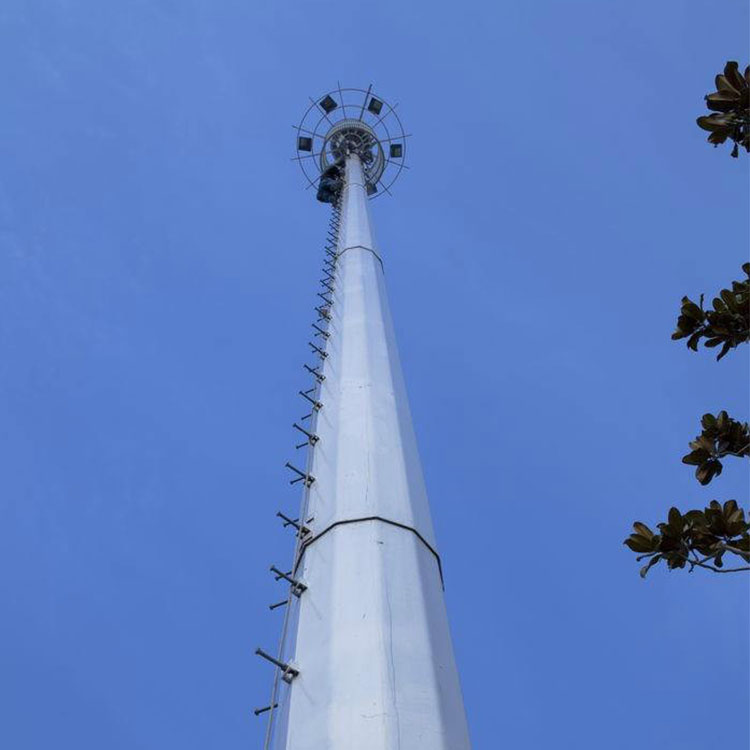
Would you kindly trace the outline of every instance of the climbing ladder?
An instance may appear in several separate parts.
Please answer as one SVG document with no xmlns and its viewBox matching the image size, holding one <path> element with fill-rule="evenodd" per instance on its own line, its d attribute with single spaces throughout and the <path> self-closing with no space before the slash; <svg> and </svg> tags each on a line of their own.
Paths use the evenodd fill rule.
<svg viewBox="0 0 750 750">
<path fill-rule="evenodd" d="M 313 378 L 312 387 L 299 391 L 299 395 L 308 403 L 310 411 L 291 426 L 306 439 L 294 446 L 296 450 L 307 448 L 304 470 L 288 461 L 285 465 L 292 473 L 289 485 L 302 484 L 303 490 L 300 515 L 294 518 L 279 511 L 276 515 L 282 522 L 284 528 L 292 528 L 295 534 L 295 545 L 292 569 L 286 572 L 273 565 L 269 568 L 276 580 L 288 584 L 287 598 L 268 606 L 271 611 L 284 607 L 284 616 L 278 648 L 275 656 L 260 648 L 254 652 L 275 667 L 269 704 L 254 710 L 255 716 L 268 715 L 263 750 L 270 750 L 280 703 L 282 683 L 291 684 L 300 673 L 288 652 L 288 637 L 296 602 L 307 590 L 306 583 L 295 577 L 304 549 L 315 536 L 310 524 L 315 520 L 308 516 L 309 491 L 316 479 L 311 473 L 314 449 L 319 440 L 316 430 L 318 414 L 323 407 L 321 391 L 325 376 L 322 372 L 322 363 L 327 358 L 326 343 L 330 336 L 329 328 L 334 300 L 338 255 L 339 234 L 341 226 L 341 193 L 332 204 L 330 223 L 324 248 L 321 288 L 316 294 L 323 301 L 314 308 L 318 318 L 311 324 L 314 334 L 308 344 L 312 352 L 320 360 L 312 365 L 305 363 L 302 368 Z"/>
</svg>

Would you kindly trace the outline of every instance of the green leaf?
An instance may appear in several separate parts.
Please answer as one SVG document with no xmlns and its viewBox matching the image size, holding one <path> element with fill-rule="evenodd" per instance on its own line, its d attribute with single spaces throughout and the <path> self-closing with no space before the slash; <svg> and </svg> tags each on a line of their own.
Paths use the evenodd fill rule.
<svg viewBox="0 0 750 750">
<path fill-rule="evenodd" d="M 681 313 L 698 321 L 703 321 L 704 317 L 704 311 L 695 303 L 685 297 L 682 304 Z"/>
<path fill-rule="evenodd" d="M 623 543 L 636 553 L 646 553 L 653 552 L 655 547 L 654 543 L 650 540 L 638 534 L 631 534 Z"/>
<path fill-rule="evenodd" d="M 721 360 L 729 351 L 732 347 L 732 345 L 730 341 L 726 341 L 724 345 L 719 354 L 717 357 L 717 361 Z"/>
<path fill-rule="evenodd" d="M 730 310 L 734 310 L 736 306 L 736 296 L 729 290 L 723 289 L 720 293 L 721 298 L 729 309 Z"/>
<path fill-rule="evenodd" d="M 668 516 L 668 523 L 670 527 L 671 527 L 679 533 L 683 530 L 683 520 L 682 516 L 680 512 L 676 507 L 672 507 L 669 511 Z"/>
<path fill-rule="evenodd" d="M 750 562 L 750 536 L 746 535 L 741 539 L 733 542 L 731 545 L 743 551 L 742 558 L 748 562 Z"/>
<path fill-rule="evenodd" d="M 700 434 L 697 438 L 692 445 L 696 445 L 697 449 L 701 449 L 705 450 L 709 458 L 714 455 L 714 440 L 705 434 Z"/>
<path fill-rule="evenodd" d="M 687 343 L 687 347 L 692 350 L 698 352 L 698 344 L 702 335 L 701 330 L 692 334 L 689 339 Z"/>
<path fill-rule="evenodd" d="M 700 528 L 706 526 L 707 523 L 705 515 L 701 510 L 689 510 L 683 517 L 686 523 L 695 528 Z"/>
<path fill-rule="evenodd" d="M 735 499 L 730 499 L 725 502 L 722 509 L 724 515 L 727 520 L 734 514 L 738 511 L 738 505 Z"/>
<path fill-rule="evenodd" d="M 720 475 L 723 467 L 720 461 L 712 459 L 705 462 L 699 466 L 695 473 L 695 475 L 701 485 L 707 485 L 715 477 Z"/>
<path fill-rule="evenodd" d="M 651 567 L 652 567 L 658 563 L 662 557 L 659 553 L 653 557 L 649 559 L 648 563 L 640 569 L 640 577 L 645 579 L 646 576 Z"/>
<path fill-rule="evenodd" d="M 675 553 L 667 556 L 667 564 L 670 569 L 681 568 L 685 567 L 686 562 L 684 557 L 680 554 Z"/>
<path fill-rule="evenodd" d="M 708 429 L 716 426 L 717 422 L 716 417 L 712 414 L 708 413 L 703 415 L 701 419 L 701 423 L 704 429 Z"/>
<path fill-rule="evenodd" d="M 633 525 L 634 530 L 635 529 L 636 533 L 645 538 L 651 540 L 654 536 L 654 534 L 649 527 L 640 521 L 636 521 Z"/>
<path fill-rule="evenodd" d="M 689 465 L 694 465 L 699 466 L 708 459 L 709 459 L 711 454 L 703 448 L 699 448 L 682 457 L 682 463 Z"/>
</svg>

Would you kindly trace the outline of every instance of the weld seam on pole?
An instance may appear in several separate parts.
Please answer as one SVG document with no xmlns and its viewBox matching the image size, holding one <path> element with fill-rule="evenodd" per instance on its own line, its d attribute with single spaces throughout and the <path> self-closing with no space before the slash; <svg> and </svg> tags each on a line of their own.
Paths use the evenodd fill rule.
<svg viewBox="0 0 750 750">
<path fill-rule="evenodd" d="M 349 247 L 344 248 L 337 253 L 339 257 L 343 255 L 346 251 L 354 249 L 362 249 L 371 252 L 378 260 L 380 262 L 381 268 L 384 272 L 384 265 L 382 259 L 374 249 L 366 246 L 360 245 L 347 246 Z"/>
<path fill-rule="evenodd" d="M 339 526 L 373 521 L 377 521 L 403 529 L 412 532 L 433 555 L 435 557 L 443 590 L 445 589 L 443 575 L 441 560 L 439 555 L 435 549 L 430 545 L 417 529 L 402 523 L 378 516 L 369 516 L 337 521 L 331 524 L 322 531 L 316 534 L 311 538 L 301 543 L 299 554 L 294 566 L 293 574 L 295 574 L 302 560 L 305 550 L 316 541 L 333 529 Z"/>
</svg>

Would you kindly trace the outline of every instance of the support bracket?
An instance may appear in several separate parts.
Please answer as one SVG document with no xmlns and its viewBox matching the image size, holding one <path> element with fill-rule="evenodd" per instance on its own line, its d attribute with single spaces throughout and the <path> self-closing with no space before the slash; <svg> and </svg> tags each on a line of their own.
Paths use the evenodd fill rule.
<svg viewBox="0 0 750 750">
<path fill-rule="evenodd" d="M 255 708 L 253 712 L 256 717 L 262 714 L 278 707 L 279 703 L 275 703 L 271 705 L 256 709 Z"/>
<path fill-rule="evenodd" d="M 325 376 L 315 368 L 311 367 L 306 364 L 302 365 L 308 372 L 314 376 L 319 383 L 323 382 L 325 380 Z"/>
<path fill-rule="evenodd" d="M 314 352 L 318 353 L 322 360 L 328 357 L 329 354 L 312 342 L 308 342 L 309 346 L 311 347 Z"/>
<path fill-rule="evenodd" d="M 257 647 L 255 654 L 262 657 L 276 666 L 282 671 L 282 678 L 285 682 L 290 683 L 299 675 L 299 670 L 298 670 L 290 664 L 282 662 L 261 649 Z"/>
<path fill-rule="evenodd" d="M 313 323 L 312 326 L 316 331 L 316 335 L 320 335 L 322 337 L 326 339 L 330 338 L 330 333 L 322 329 L 315 323 Z"/>
<path fill-rule="evenodd" d="M 279 511 L 276 515 L 284 521 L 283 526 L 285 528 L 290 525 L 297 529 L 300 535 L 304 535 L 309 534 L 311 530 L 306 526 L 299 523 L 299 519 L 292 519 L 287 516 Z"/>
<path fill-rule="evenodd" d="M 307 590 L 307 586 L 300 581 L 291 577 L 291 575 L 285 573 L 277 568 L 278 567 L 272 565 L 269 570 L 276 575 L 276 580 L 283 579 L 290 583 L 292 593 L 298 597 Z"/>
<path fill-rule="evenodd" d="M 307 437 L 307 439 L 305 442 L 295 446 L 298 449 L 308 444 L 314 446 L 320 439 L 318 435 L 310 432 L 304 428 L 299 425 L 295 422 L 292 426 Z"/>
<path fill-rule="evenodd" d="M 297 479 L 290 480 L 290 484 L 295 484 L 299 482 L 304 482 L 305 486 L 309 488 L 315 481 L 315 477 L 299 469 L 291 464 L 288 462 L 284 465 L 298 475 Z"/>
<path fill-rule="evenodd" d="M 307 393 L 303 391 L 299 391 L 299 395 L 303 396 L 307 400 L 311 402 L 314 410 L 318 411 L 324 406 L 321 402 L 314 399 L 310 397 Z M 306 417 L 301 418 L 305 419 Z"/>
</svg>

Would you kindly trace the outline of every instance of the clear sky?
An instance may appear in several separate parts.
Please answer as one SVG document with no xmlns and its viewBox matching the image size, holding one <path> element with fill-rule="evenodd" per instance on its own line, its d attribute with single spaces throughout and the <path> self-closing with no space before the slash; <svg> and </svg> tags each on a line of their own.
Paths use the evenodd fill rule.
<svg viewBox="0 0 750 750">
<path fill-rule="evenodd" d="M 748 418 L 748 351 L 735 352 L 719 363 L 669 340 L 682 294 L 712 294 L 737 275 L 748 250 L 748 160 L 709 147 L 694 122 L 726 58 L 747 62 L 748 6 L 740 0 L 632 0 L 373 3 L 206 0 L 4 0 L 0 9 L 0 636 L 0 746 L 9 750 L 234 750 L 259 747 L 263 724 L 251 711 L 266 702 L 272 669 L 252 654 L 257 645 L 274 649 L 282 614 L 266 607 L 281 596 L 267 566 L 290 561 L 292 540 L 273 515 L 298 503 L 282 465 L 294 454 L 291 424 L 303 407 L 298 396 L 327 216 L 292 163 L 294 124 L 309 100 L 331 87 L 369 85 L 400 103 L 412 168 L 373 209 L 445 574 L 450 618 L 475 749 L 693 750 L 748 747 L 748 578 L 653 571 L 645 582 L 623 540 L 633 519 L 655 523 L 671 503 L 687 510 L 715 498 L 747 501 L 747 469 L 735 461 L 706 489 L 680 461 L 703 413 L 725 409 Z"/>
</svg>

